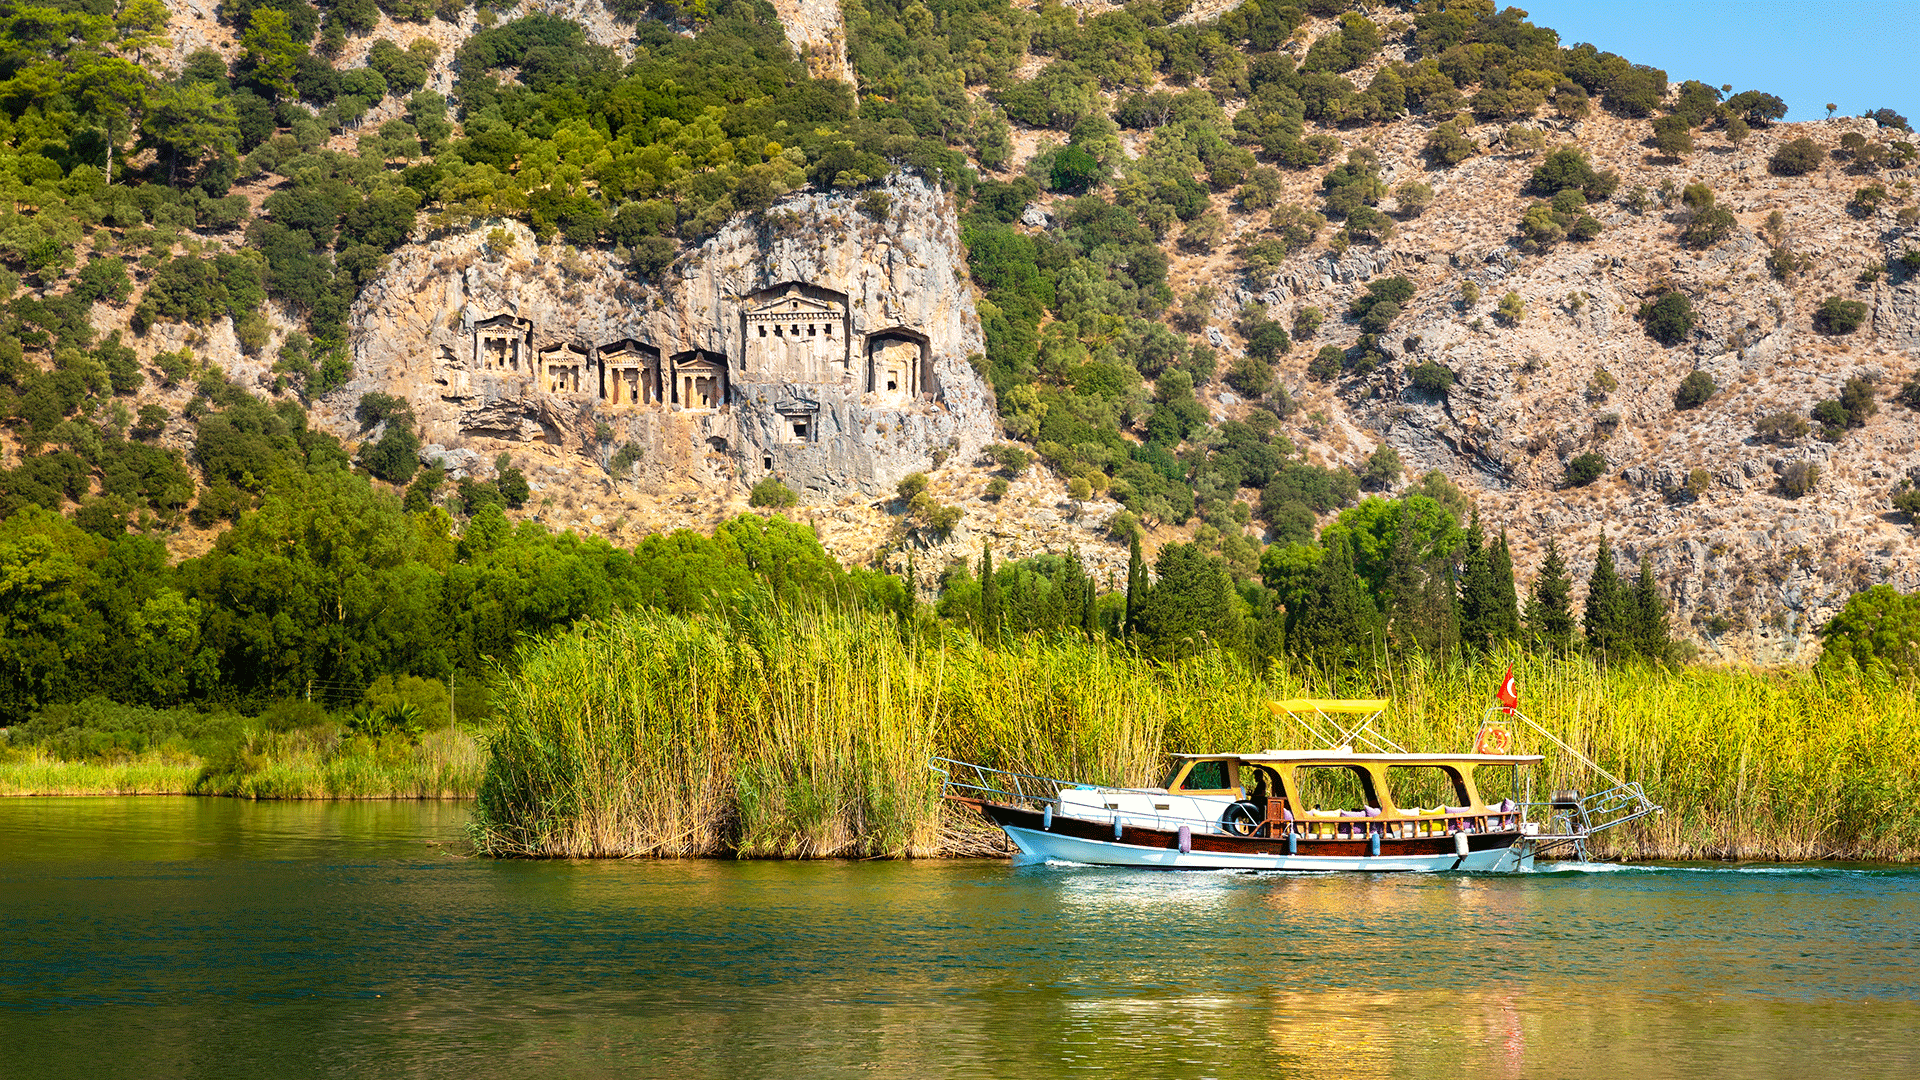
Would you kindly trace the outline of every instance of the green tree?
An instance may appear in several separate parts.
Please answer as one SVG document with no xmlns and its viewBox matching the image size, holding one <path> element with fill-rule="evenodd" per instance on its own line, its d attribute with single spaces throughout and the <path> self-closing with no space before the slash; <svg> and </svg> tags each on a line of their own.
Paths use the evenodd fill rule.
<svg viewBox="0 0 1920 1080">
<path fill-rule="evenodd" d="M 1138 630 L 1139 622 L 1147 597 L 1147 583 L 1138 530 L 1130 535 L 1130 545 L 1123 636 L 1131 639 Z"/>
<path fill-rule="evenodd" d="M 208 156 L 230 155 L 236 152 L 238 123 L 230 103 L 203 83 L 193 82 L 174 86 L 158 94 L 141 128 L 143 136 L 168 159 L 168 178 L 170 183 L 177 183 L 182 164 L 191 169 Z"/>
<path fill-rule="evenodd" d="M 1330 530 L 1331 535 L 1323 536 L 1321 557 L 1299 603 L 1289 605 L 1285 629 L 1287 647 L 1295 656 L 1309 663 L 1357 663 L 1371 658 L 1379 626 L 1379 613 L 1356 571 L 1348 535 L 1343 530 Z"/>
<path fill-rule="evenodd" d="M 1589 579 L 1583 619 L 1583 628 L 1588 649 L 1608 659 L 1626 659 L 1636 654 L 1634 634 L 1634 602 L 1631 590 L 1617 575 L 1609 541 L 1603 532 L 1597 547 L 1595 568 Z"/>
<path fill-rule="evenodd" d="M 1799 176 L 1812 172 L 1820 167 L 1826 156 L 1821 147 L 1810 138 L 1799 137 L 1781 145 L 1768 161 L 1769 170 L 1779 176 Z"/>
<path fill-rule="evenodd" d="M 994 641 L 999 640 L 1002 623 L 1001 616 L 1000 585 L 993 568 L 990 542 L 984 542 L 980 573 L 981 589 L 980 627 L 983 640 Z"/>
<path fill-rule="evenodd" d="M 1671 346 L 1685 339 L 1692 331 L 1696 323 L 1696 316 L 1690 300 L 1684 293 L 1671 290 L 1643 308 L 1641 312 L 1648 334 L 1663 344 Z"/>
<path fill-rule="evenodd" d="M 1814 316 L 1814 326 L 1820 332 L 1831 335 L 1842 335 L 1852 333 L 1863 324 L 1868 314 L 1868 307 L 1864 302 L 1831 296 L 1824 300 Z"/>
<path fill-rule="evenodd" d="M 1920 596 L 1901 593 L 1891 585 L 1879 584 L 1854 594 L 1840 611 L 1819 630 L 1824 644 L 1815 668 L 1826 675 L 1846 676 L 1856 669 L 1865 671 L 1879 665 L 1908 677 L 1920 672 Z"/>
<path fill-rule="evenodd" d="M 1545 560 L 1530 592 L 1525 617 L 1528 636 L 1533 648 L 1557 655 L 1564 655 L 1572 650 L 1576 626 L 1571 607 L 1572 583 L 1566 564 L 1557 549 L 1557 542 L 1550 536 Z"/>
<path fill-rule="evenodd" d="M 1718 389 L 1712 377 L 1704 371 L 1696 370 L 1686 375 L 1675 392 L 1674 401 L 1676 409 L 1685 410 L 1692 409 L 1704 404 Z"/>
<path fill-rule="evenodd" d="M 283 98 L 292 99 L 298 96 L 295 80 L 300 58 L 306 51 L 305 44 L 293 41 L 287 14 L 277 8 L 261 6 L 254 9 L 240 37 L 248 61 L 253 67 L 253 78 Z"/>
<path fill-rule="evenodd" d="M 1657 588 L 1647 559 L 1643 556 L 1639 563 L 1639 568 L 1631 599 L 1631 642 L 1633 652 L 1641 658 L 1656 661 L 1665 661 L 1671 653 L 1672 645 L 1666 605 Z"/>
<path fill-rule="evenodd" d="M 1157 581 L 1152 585 L 1140 616 L 1140 634 L 1143 646 L 1161 659 L 1174 659 L 1195 655 L 1211 647 L 1234 648 L 1241 643 L 1244 618 L 1231 575 L 1218 559 L 1205 553 L 1197 544 L 1170 543 L 1162 547 L 1156 560 Z"/>
</svg>

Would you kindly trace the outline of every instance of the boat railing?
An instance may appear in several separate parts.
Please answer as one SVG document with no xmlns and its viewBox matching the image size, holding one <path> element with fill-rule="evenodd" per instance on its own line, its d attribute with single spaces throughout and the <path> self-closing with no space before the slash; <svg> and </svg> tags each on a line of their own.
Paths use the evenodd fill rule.
<svg viewBox="0 0 1920 1080">
<path fill-rule="evenodd" d="M 1057 803 L 1060 789 L 1076 785 L 1053 778 L 994 768 L 948 758 L 936 757 L 931 759 L 931 767 L 943 777 L 941 791 L 943 797 L 984 799 L 1037 809 L 1042 805 Z"/>
</svg>

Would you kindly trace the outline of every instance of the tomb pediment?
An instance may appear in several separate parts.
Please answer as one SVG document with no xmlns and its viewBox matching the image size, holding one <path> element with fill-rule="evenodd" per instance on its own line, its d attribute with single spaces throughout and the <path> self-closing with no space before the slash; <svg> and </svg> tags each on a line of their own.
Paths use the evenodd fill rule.
<svg viewBox="0 0 1920 1080">
<path fill-rule="evenodd" d="M 789 393 L 774 405 L 774 412 L 784 415 L 804 415 L 818 413 L 821 407 L 818 401 L 802 397 L 796 394 Z"/>
</svg>

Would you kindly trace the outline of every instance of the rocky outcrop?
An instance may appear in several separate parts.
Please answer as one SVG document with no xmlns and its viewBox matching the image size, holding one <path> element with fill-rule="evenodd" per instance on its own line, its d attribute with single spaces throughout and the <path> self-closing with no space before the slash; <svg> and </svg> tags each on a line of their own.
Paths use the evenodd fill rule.
<svg viewBox="0 0 1920 1080">
<path fill-rule="evenodd" d="M 353 403 L 375 390 L 407 398 L 428 442 L 440 448 L 519 451 L 536 445 L 572 457 L 585 467 L 607 466 L 621 447 L 640 451 L 635 496 L 658 494 L 685 483 L 725 501 L 772 474 L 813 502 L 885 494 L 903 477 L 952 456 L 971 458 L 995 433 L 987 390 L 967 360 L 983 348 L 951 201 L 946 194 L 913 177 L 864 196 L 803 194 L 781 200 L 763 215 L 736 218 L 654 284 L 642 283 L 602 252 L 536 246 L 524 226 L 500 222 L 404 249 L 358 299 L 351 328 L 355 380 L 321 404 L 320 414 L 335 427 L 351 430 Z"/>
<path fill-rule="evenodd" d="M 807 65 L 811 75 L 818 79 L 837 79 L 853 86 L 857 85 L 847 54 L 845 23 L 837 0 L 772 0 L 790 43 Z"/>
</svg>

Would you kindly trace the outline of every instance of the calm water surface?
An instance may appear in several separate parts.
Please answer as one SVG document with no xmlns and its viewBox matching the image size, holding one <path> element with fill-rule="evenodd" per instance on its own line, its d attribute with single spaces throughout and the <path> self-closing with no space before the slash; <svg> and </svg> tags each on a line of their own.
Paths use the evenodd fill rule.
<svg viewBox="0 0 1920 1080">
<path fill-rule="evenodd" d="M 1055 1076 L 1114 1068 L 1142 1077 L 1611 1077 L 1920 1076 L 1920 871 L 1840 867 L 1671 867 L 1497 877 L 1172 874 L 994 863 L 502 863 L 461 856 L 463 804 L 285 804 L 152 799 L 0 799 L 0 1077 L 327 1076 L 575 1077 Z"/>
</svg>

